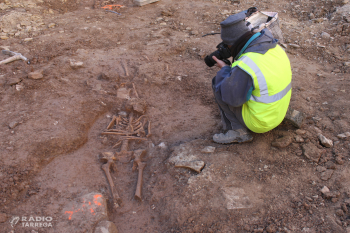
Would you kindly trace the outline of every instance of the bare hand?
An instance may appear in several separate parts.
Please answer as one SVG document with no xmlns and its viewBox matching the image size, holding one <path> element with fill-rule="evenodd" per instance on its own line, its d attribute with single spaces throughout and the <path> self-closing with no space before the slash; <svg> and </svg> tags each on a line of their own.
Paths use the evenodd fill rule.
<svg viewBox="0 0 350 233">
<path fill-rule="evenodd" d="M 214 56 L 211 57 L 217 62 L 217 66 L 220 68 L 225 67 L 223 66 L 228 66 L 226 63 L 221 60 L 218 59 Z"/>
</svg>

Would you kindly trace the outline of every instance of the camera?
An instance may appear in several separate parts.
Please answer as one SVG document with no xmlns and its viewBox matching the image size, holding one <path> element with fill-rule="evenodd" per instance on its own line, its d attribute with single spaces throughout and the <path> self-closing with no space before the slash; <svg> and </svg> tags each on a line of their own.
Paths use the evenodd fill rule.
<svg viewBox="0 0 350 233">
<path fill-rule="evenodd" d="M 214 56 L 220 60 L 224 61 L 226 64 L 231 65 L 231 62 L 228 60 L 227 59 L 231 57 L 231 52 L 227 45 L 222 42 L 216 46 L 217 50 L 212 53 L 204 58 L 204 60 L 207 66 L 210 67 L 214 66 L 216 63 L 216 61 L 211 57 Z"/>
</svg>

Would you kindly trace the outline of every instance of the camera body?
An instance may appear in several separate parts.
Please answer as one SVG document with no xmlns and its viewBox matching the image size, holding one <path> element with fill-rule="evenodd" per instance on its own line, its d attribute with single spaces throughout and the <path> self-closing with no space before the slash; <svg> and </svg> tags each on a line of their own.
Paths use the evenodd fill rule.
<svg viewBox="0 0 350 233">
<path fill-rule="evenodd" d="M 214 66 L 216 63 L 216 62 L 212 57 L 214 56 L 220 60 L 224 61 L 224 62 L 229 65 L 232 63 L 226 59 L 231 58 L 231 52 L 227 45 L 222 42 L 216 46 L 217 50 L 212 53 L 204 58 L 204 60 L 207 66 L 210 67 Z"/>
</svg>

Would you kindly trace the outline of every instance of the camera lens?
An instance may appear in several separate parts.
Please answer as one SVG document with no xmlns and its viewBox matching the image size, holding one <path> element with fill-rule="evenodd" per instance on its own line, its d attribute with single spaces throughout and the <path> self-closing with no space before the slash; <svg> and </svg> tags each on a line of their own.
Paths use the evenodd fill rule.
<svg viewBox="0 0 350 233">
<path fill-rule="evenodd" d="M 216 63 L 216 61 L 211 57 L 215 56 L 217 59 L 222 60 L 223 58 L 219 50 L 218 50 L 216 51 L 215 51 L 209 55 L 205 57 L 205 59 L 204 60 L 207 66 L 210 67 L 214 66 Z"/>
<path fill-rule="evenodd" d="M 216 63 L 216 61 L 212 59 L 212 56 L 211 58 L 209 54 L 208 56 L 206 56 L 204 60 L 207 66 L 210 67 L 214 66 Z"/>
</svg>

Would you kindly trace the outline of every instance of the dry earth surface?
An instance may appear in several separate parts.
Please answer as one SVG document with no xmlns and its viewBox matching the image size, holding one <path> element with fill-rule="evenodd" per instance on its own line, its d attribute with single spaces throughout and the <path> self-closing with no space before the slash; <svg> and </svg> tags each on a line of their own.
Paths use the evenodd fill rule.
<svg viewBox="0 0 350 233">
<path fill-rule="evenodd" d="M 165 0 L 139 7 L 129 0 L 0 0 L 1 48 L 20 53 L 29 59 L 29 63 L 21 60 L 0 65 L 0 232 L 99 232 L 98 227 L 102 220 L 113 222 L 120 233 L 167 232 L 350 232 L 350 153 L 349 133 L 350 65 L 350 3 L 346 0 L 273 0 L 269 1 L 221 0 Z M 299 130 L 287 121 L 266 134 L 255 134 L 253 142 L 246 144 L 218 145 L 212 142 L 212 135 L 221 131 L 220 115 L 211 91 L 211 80 L 219 69 L 206 67 L 203 58 L 214 50 L 220 39 L 220 35 L 201 37 L 209 32 L 219 32 L 219 23 L 228 16 L 255 5 L 261 10 L 279 12 L 280 23 L 293 71 L 293 89 L 291 107 L 305 114 L 305 122 Z M 139 116 L 144 114 L 152 124 L 146 130 L 149 135 L 148 141 L 131 141 L 129 150 L 148 149 L 143 161 L 147 163 L 143 176 L 142 202 L 134 198 L 138 173 L 132 170 L 132 162 L 116 161 L 112 177 L 122 201 L 119 208 L 111 206 L 109 187 L 98 156 L 102 152 L 118 152 L 121 147 L 113 147 L 119 137 L 103 134 L 114 115 L 129 113 L 133 108 Z M 184 168 L 175 168 L 176 161 L 201 161 L 206 164 L 200 173 Z M 121 15 L 100 8 L 109 4 L 119 4 L 125 7 L 114 10 Z M 320 134 L 333 142 L 329 145 L 320 142 Z M 0 54 L 0 60 L 6 59 L 9 55 Z M 16 216 L 20 217 L 16 225 Z"/>
</svg>

